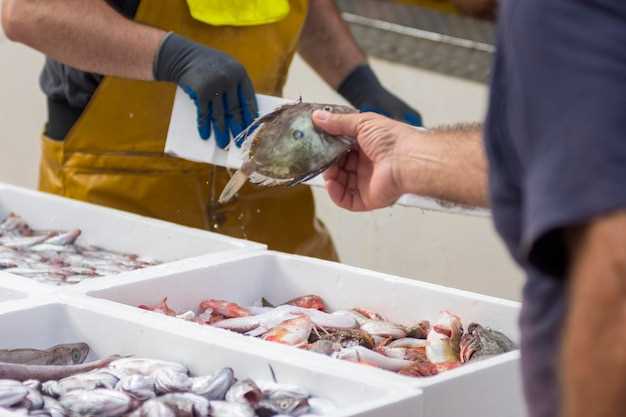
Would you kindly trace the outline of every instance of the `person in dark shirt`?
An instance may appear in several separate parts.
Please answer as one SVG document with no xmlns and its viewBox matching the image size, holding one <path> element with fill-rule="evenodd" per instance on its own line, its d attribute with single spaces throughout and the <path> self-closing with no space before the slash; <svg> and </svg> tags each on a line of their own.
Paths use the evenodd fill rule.
<svg viewBox="0 0 626 417">
<path fill-rule="evenodd" d="M 460 126 L 424 131 L 373 114 L 337 115 L 321 112 L 313 115 L 317 126 L 331 133 L 356 137 L 361 149 L 350 154 L 343 163 L 328 170 L 325 176 L 328 192 L 337 205 L 353 211 L 370 210 L 391 205 L 402 193 L 413 193 L 467 205 L 491 207 L 495 225 L 513 257 L 527 272 L 520 323 L 523 376 L 529 413 L 533 417 L 626 416 L 626 194 L 626 3 L 622 0 L 593 1 L 581 0 L 506 0 L 501 2 L 496 55 L 491 84 L 489 110 L 484 131 L 478 126 Z"/>
<path fill-rule="evenodd" d="M 214 140 L 222 149 L 257 116 L 255 92 L 280 96 L 291 60 L 297 49 L 316 71 L 356 108 L 373 110 L 420 126 L 421 115 L 382 86 L 342 20 L 334 0 L 276 0 L 250 2 L 181 0 L 6 0 L 2 2 L 2 23 L 8 38 L 46 53 L 47 60 L 39 81 L 47 97 L 49 115 L 42 140 L 42 160 L 40 168 L 40 190 L 268 244 L 272 249 L 329 259 L 337 258 L 331 238 L 316 216 L 312 194 L 306 185 L 269 191 L 247 185 L 230 204 L 218 204 L 218 195 L 230 177 L 225 168 L 179 160 L 163 153 L 176 86 L 182 88 L 196 105 L 198 137 L 189 140 Z"/>
</svg>

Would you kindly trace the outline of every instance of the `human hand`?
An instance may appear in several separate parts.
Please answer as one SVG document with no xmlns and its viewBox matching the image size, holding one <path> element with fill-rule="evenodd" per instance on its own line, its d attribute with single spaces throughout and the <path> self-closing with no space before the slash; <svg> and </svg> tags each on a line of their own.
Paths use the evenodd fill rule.
<svg viewBox="0 0 626 417">
<path fill-rule="evenodd" d="M 208 139 L 213 128 L 218 146 L 223 149 L 228 145 L 231 133 L 234 138 L 259 115 L 253 85 L 244 67 L 230 56 L 222 52 L 191 41 L 171 32 L 162 42 L 154 62 L 154 80 L 176 82 L 190 97 L 197 107 L 197 125 L 199 134 L 202 139 Z"/>
<path fill-rule="evenodd" d="M 422 126 L 423 122 L 420 113 L 412 108 L 396 96 L 384 88 L 372 70 L 368 65 L 360 65 L 352 71 L 336 90 L 354 106 L 362 112 L 375 112 L 399 121 L 407 123 L 417 127 Z"/>
<path fill-rule="evenodd" d="M 374 113 L 336 114 L 317 110 L 313 115 L 314 124 L 319 128 L 333 135 L 348 136 L 357 140 L 358 148 L 352 151 L 337 164 L 329 168 L 324 174 L 329 195 L 336 205 L 352 211 L 366 211 L 386 207 L 393 204 L 404 192 L 400 176 L 402 156 L 405 142 L 409 140 L 416 134 L 417 130 L 411 126 Z"/>
</svg>

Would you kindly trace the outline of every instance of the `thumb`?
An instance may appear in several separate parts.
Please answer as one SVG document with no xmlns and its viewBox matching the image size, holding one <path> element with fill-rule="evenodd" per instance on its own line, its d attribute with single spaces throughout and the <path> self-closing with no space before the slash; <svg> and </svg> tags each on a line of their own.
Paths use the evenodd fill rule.
<svg viewBox="0 0 626 417">
<path fill-rule="evenodd" d="M 330 134 L 335 135 L 347 136 L 354 138 L 358 136 L 358 127 L 362 118 L 362 114 L 357 113 L 345 114 L 337 114 L 321 110 L 317 110 L 313 112 L 312 118 L 315 125 Z"/>
</svg>

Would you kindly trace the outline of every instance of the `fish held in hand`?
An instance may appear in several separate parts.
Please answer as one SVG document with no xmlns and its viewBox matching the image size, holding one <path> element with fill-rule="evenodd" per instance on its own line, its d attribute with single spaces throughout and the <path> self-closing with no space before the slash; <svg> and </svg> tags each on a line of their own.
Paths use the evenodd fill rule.
<svg viewBox="0 0 626 417">
<path fill-rule="evenodd" d="M 467 333 L 461 338 L 460 347 L 460 357 L 462 364 L 473 360 L 477 360 L 496 355 L 508 352 L 515 349 L 515 344 L 505 335 L 499 331 L 484 327 L 476 323 L 471 323 L 468 328 Z"/>
<path fill-rule="evenodd" d="M 9 363 L 31 365 L 63 365 L 80 364 L 84 362 L 90 350 L 89 346 L 85 343 L 74 343 L 72 344 L 60 344 L 44 350 L 36 349 L 6 349 L 0 350 L 0 362 Z"/>
<path fill-rule="evenodd" d="M 282 184 L 293 186 L 317 176 L 350 150 L 355 142 L 351 137 L 334 137 L 316 128 L 312 121 L 312 115 L 315 110 L 323 110 L 335 113 L 356 113 L 355 109 L 345 106 L 338 105 L 303 103 L 285 105 L 272 112 L 257 119 L 233 141 L 237 143 L 244 141 L 244 164 L 233 176 L 224 189 L 218 200 L 220 204 L 226 203 L 233 198 L 246 181 L 266 186 L 272 186 Z M 253 129 L 256 129 L 251 137 L 247 137 Z"/>
</svg>

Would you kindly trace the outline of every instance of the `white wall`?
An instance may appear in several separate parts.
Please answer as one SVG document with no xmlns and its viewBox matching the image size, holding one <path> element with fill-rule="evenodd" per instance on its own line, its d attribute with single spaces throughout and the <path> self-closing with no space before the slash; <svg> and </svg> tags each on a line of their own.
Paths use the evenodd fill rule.
<svg viewBox="0 0 626 417">
<path fill-rule="evenodd" d="M 353 214 L 334 207 L 323 190 L 315 191 L 320 216 L 333 232 L 341 258 L 346 263 L 436 283 L 519 300 L 522 280 L 521 272 L 514 266 L 494 232 L 489 219 L 427 212 L 412 208 L 396 207 L 371 213 Z M 35 188 L 39 153 L 38 140 L 45 118 L 44 98 L 38 88 L 37 79 L 43 60 L 41 55 L 25 47 L 7 41 L 0 31 L 0 181 Z M 486 102 L 486 88 L 481 85 L 372 59 L 372 64 L 385 84 L 409 103 L 420 109 L 428 125 L 480 120 L 483 116 Z M 285 93 L 289 97 L 302 96 L 305 100 L 336 102 L 342 100 L 316 76 L 302 60 L 295 59 Z"/>
</svg>

